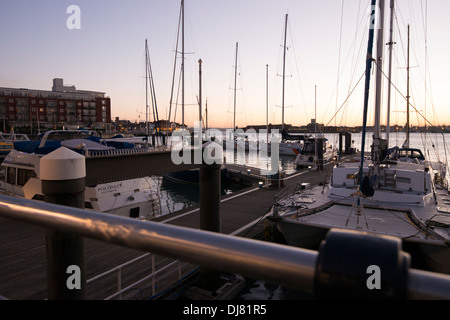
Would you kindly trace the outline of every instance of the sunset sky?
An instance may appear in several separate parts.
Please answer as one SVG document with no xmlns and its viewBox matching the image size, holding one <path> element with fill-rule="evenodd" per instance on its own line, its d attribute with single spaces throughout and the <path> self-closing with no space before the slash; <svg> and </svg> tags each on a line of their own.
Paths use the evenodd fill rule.
<svg viewBox="0 0 450 320">
<path fill-rule="evenodd" d="M 270 123 L 281 123 L 281 109 L 283 41 L 285 17 L 288 13 L 285 106 L 285 124 L 306 125 L 317 113 L 317 121 L 329 125 L 361 125 L 363 104 L 363 80 L 356 86 L 365 69 L 370 1 L 362 0 L 226 0 L 185 0 L 185 121 L 191 127 L 198 118 L 197 98 L 199 91 L 198 59 L 202 59 L 202 104 L 208 106 L 208 122 L 211 127 L 231 127 L 233 123 L 233 110 L 235 51 L 238 42 L 238 69 L 236 126 L 266 123 L 266 65 L 268 65 L 268 114 Z M 1 0 L 0 5 L 0 87 L 6 87 L 51 90 L 52 78 L 63 78 L 65 84 L 75 85 L 79 89 L 105 92 L 111 99 L 112 116 L 135 121 L 145 120 L 145 39 L 148 40 L 150 59 L 154 79 L 159 119 L 167 119 L 170 101 L 180 5 L 180 0 L 97 0 L 93 1 L 83 0 Z M 449 86 L 450 63 L 447 56 L 450 48 L 450 0 L 397 0 L 394 24 L 394 45 L 392 79 L 399 92 L 392 88 L 391 105 L 391 124 L 404 124 L 406 105 L 406 77 L 407 24 L 411 25 L 410 77 L 411 103 L 435 125 L 450 124 L 450 108 L 446 94 Z M 80 7 L 80 29 L 69 29 L 66 22 L 71 15 L 66 12 L 70 4 Z M 388 0 L 385 9 L 385 43 L 388 43 L 390 12 Z M 386 45 L 383 69 L 388 73 L 388 49 Z M 175 121 L 181 122 L 181 106 L 178 104 Z M 180 59 L 178 59 L 175 89 L 177 89 L 180 69 Z M 344 103 L 351 90 L 352 94 L 334 119 L 334 114 Z M 410 114 L 414 125 L 419 117 L 416 112 Z M 383 90 L 384 110 L 386 105 L 387 90 Z M 176 90 L 174 97 L 182 97 Z M 382 123 L 386 122 L 385 110 Z"/>
</svg>

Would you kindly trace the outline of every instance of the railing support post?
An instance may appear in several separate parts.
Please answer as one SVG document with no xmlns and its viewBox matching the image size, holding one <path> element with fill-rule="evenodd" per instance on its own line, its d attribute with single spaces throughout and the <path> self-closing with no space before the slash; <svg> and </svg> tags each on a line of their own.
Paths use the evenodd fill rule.
<svg viewBox="0 0 450 320">
<path fill-rule="evenodd" d="M 48 229 L 46 237 L 47 255 L 47 294 L 49 300 L 74 300 L 85 299 L 86 278 L 85 267 L 84 239 L 80 236 L 67 233 L 52 229 Z M 85 158 L 77 153 L 63 147 L 41 158 L 40 162 L 41 172 L 42 188 L 45 202 L 80 208 L 84 208 L 84 201 L 85 179 L 86 172 L 85 167 Z"/>
<path fill-rule="evenodd" d="M 220 224 L 221 183 L 221 164 L 217 163 L 209 164 L 203 163 L 200 169 L 199 179 L 200 189 L 200 229 L 202 230 L 220 233 L 221 229 Z M 202 288 L 212 291 L 216 291 L 220 286 L 220 275 L 219 271 L 201 267 L 200 272 L 201 279 L 200 281 Z M 218 159 L 222 160 L 222 155 L 214 155 Z"/>
</svg>

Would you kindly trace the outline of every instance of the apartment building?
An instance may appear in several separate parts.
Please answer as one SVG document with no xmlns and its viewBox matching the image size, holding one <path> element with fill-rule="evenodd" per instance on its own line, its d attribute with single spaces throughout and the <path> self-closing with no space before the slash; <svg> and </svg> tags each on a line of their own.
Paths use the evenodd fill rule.
<svg viewBox="0 0 450 320">
<path fill-rule="evenodd" d="M 65 86 L 62 78 L 54 78 L 51 91 L 20 88 L 8 88 L 0 87 L 0 116 L 7 131 L 10 127 L 35 128 L 44 129 L 66 127 L 71 127 L 75 128 L 91 125 L 98 128 L 104 127 L 111 123 L 111 102 L 109 97 L 105 96 L 104 92 L 81 90 L 77 90 L 74 85 Z"/>
</svg>

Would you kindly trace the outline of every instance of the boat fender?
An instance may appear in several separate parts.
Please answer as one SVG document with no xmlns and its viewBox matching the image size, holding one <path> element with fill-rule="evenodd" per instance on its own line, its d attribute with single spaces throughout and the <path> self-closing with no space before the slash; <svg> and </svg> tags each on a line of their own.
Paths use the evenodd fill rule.
<svg viewBox="0 0 450 320">
<path fill-rule="evenodd" d="M 374 234 L 366 232 L 353 230 L 331 229 L 321 244 L 316 264 L 315 281 L 315 298 L 320 299 L 407 299 L 408 272 L 410 265 L 410 255 L 402 250 L 402 242 L 398 237 Z M 372 271 L 376 268 L 379 272 Z M 378 284 L 373 286 L 374 282 Z"/>
</svg>

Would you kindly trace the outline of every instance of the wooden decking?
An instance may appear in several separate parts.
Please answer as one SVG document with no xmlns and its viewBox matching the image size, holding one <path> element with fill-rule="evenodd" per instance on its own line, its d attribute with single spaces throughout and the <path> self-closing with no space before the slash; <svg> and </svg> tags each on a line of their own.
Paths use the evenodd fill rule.
<svg viewBox="0 0 450 320">
<path fill-rule="evenodd" d="M 45 241 L 46 229 L 11 219 L 0 218 L 0 296 L 14 300 L 39 300 L 46 299 L 46 254 Z M 324 171 L 301 171 L 286 177 L 284 188 L 260 188 L 257 184 L 222 198 L 221 207 L 221 233 L 252 238 L 256 237 L 261 238 L 265 224 L 263 217 L 268 211 L 274 202 L 275 197 L 293 192 L 298 183 L 308 182 L 315 185 L 328 178 L 333 164 L 328 164 Z M 87 292 L 87 299 L 95 300 L 109 297 L 118 291 L 118 273 L 114 272 L 97 281 L 90 283 L 89 279 L 148 253 L 90 239 L 85 239 L 86 275 L 88 281 Z M 131 266 L 121 268 L 122 288 L 127 287 L 152 272 L 152 256 L 150 254 Z M 194 228 L 199 228 L 199 206 L 194 206 L 187 209 L 153 219 L 159 222 Z M 170 272 L 158 275 L 158 281 L 155 289 L 157 293 L 165 290 L 178 281 L 179 276 L 188 276 L 197 266 L 182 262 L 179 267 L 178 263 Z M 144 283 L 133 286 L 121 297 L 124 299 L 144 299 L 152 296 L 155 292 L 150 279 Z M 166 265 L 174 260 L 159 256 L 154 256 L 155 266 L 160 267 Z M 233 166 L 232 170 L 242 170 L 242 174 L 247 174 L 248 167 Z"/>
</svg>

